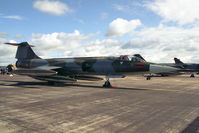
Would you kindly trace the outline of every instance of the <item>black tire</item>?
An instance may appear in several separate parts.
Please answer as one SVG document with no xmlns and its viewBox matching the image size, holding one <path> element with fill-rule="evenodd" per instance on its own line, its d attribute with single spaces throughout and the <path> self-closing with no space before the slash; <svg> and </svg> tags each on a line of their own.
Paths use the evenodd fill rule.
<svg viewBox="0 0 199 133">
<path fill-rule="evenodd" d="M 148 80 L 149 80 L 152 78 L 150 77 L 145 78 Z"/>
<path fill-rule="evenodd" d="M 108 81 L 106 81 L 103 86 L 103 87 L 107 88 L 111 88 L 112 87 L 110 82 Z"/>
<path fill-rule="evenodd" d="M 195 76 L 196 75 L 192 74 L 191 73 L 190 78 L 194 78 Z"/>
</svg>

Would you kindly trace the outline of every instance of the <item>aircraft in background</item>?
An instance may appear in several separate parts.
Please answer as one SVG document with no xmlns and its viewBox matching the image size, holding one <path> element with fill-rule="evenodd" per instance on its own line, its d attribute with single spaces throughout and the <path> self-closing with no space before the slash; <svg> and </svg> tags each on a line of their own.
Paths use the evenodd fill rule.
<svg viewBox="0 0 199 133">
<path fill-rule="evenodd" d="M 199 64 L 189 63 L 184 63 L 177 58 L 174 58 L 175 63 L 156 63 L 148 62 L 151 64 L 162 65 L 176 68 L 179 70 L 175 71 L 167 72 L 162 72 L 152 73 L 146 76 L 146 79 L 149 80 L 152 78 L 150 77 L 157 77 L 162 76 L 160 77 L 169 76 L 173 76 L 182 74 L 187 73 L 191 73 L 191 76 L 189 77 L 195 77 L 194 74 L 194 73 L 199 74 Z M 138 57 L 145 61 L 145 59 L 139 54 L 135 54 L 134 56 Z"/>
<path fill-rule="evenodd" d="M 190 77 L 195 77 L 194 73 L 195 74 L 199 74 L 199 64 L 193 63 L 183 63 L 180 59 L 176 58 L 174 58 L 175 64 L 176 66 L 177 64 L 178 68 L 181 68 L 184 72 L 191 73 Z"/>
<path fill-rule="evenodd" d="M 16 55 L 16 68 L 11 71 L 16 74 L 26 75 L 36 79 L 41 80 L 47 81 L 51 84 L 57 83 L 62 83 L 75 82 L 78 80 L 102 80 L 104 79 L 96 76 L 97 75 L 101 75 L 106 76 L 106 80 L 103 87 L 111 87 L 111 82 L 110 84 L 109 78 L 123 78 L 128 75 L 137 74 L 150 73 L 173 72 L 177 70 L 176 68 L 172 67 L 154 64 L 150 64 L 141 58 L 135 56 L 131 56 L 125 55 L 118 57 L 108 56 L 110 57 L 88 57 L 66 58 L 59 58 L 43 59 L 36 55 L 32 49 L 34 46 L 30 45 L 26 42 L 20 43 L 4 43 L 18 47 Z"/>
</svg>

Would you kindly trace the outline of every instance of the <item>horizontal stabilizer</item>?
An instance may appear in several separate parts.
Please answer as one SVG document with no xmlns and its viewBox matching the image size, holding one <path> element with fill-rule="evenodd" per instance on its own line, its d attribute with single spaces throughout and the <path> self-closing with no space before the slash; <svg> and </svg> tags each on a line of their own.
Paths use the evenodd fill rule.
<svg viewBox="0 0 199 133">
<path fill-rule="evenodd" d="M 14 46 L 18 46 L 27 45 L 27 44 L 31 47 L 36 47 L 34 45 L 30 45 L 26 42 L 18 43 L 12 43 L 6 42 L 8 43 L 3 43 L 6 44 Z"/>
</svg>

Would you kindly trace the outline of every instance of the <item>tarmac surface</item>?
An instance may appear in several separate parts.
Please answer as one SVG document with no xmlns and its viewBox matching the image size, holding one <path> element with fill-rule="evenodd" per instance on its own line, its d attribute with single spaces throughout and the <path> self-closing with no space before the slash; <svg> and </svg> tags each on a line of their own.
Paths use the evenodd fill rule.
<svg viewBox="0 0 199 133">
<path fill-rule="evenodd" d="M 116 79 L 110 81 L 117 87 L 112 88 L 103 88 L 101 87 L 104 81 L 96 81 L 92 82 L 82 81 L 78 82 L 78 84 L 68 85 L 52 86 L 48 85 L 44 82 L 40 81 L 24 76 L 16 76 L 11 77 L 7 75 L 0 75 L 0 133 L 83 133 L 87 132 L 94 133 L 199 133 L 199 77 L 193 78 L 189 78 L 189 75 L 186 75 L 174 77 L 153 77 L 150 81 L 141 76 L 134 76 L 123 79 Z"/>
</svg>

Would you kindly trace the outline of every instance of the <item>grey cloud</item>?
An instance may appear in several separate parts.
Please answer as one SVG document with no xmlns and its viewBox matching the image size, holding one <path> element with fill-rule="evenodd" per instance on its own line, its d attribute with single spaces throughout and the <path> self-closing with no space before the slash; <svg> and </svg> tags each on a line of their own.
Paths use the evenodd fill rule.
<svg viewBox="0 0 199 133">
<path fill-rule="evenodd" d="M 10 35 L 8 33 L 4 32 L 0 32 L 0 38 L 6 38 Z"/>
<path fill-rule="evenodd" d="M 195 51 L 198 51 L 198 48 L 194 47 L 190 47 L 186 49 L 187 51 L 191 52 Z"/>
<path fill-rule="evenodd" d="M 20 39 L 24 38 L 24 35 L 22 34 L 17 34 L 13 37 L 16 39 Z"/>
<path fill-rule="evenodd" d="M 0 65 L 7 65 L 12 63 L 12 64 L 16 61 L 15 58 L 16 51 L 16 47 L 11 46 L 3 44 L 6 42 L 8 42 L 8 40 L 1 38 L 0 39 Z"/>
<path fill-rule="evenodd" d="M 159 43 L 159 41 L 157 40 L 144 40 L 136 39 L 132 39 L 132 40 L 123 45 L 122 48 L 124 49 L 133 48 L 131 49 L 135 48 L 136 50 L 136 48 L 141 49 L 146 49 L 151 48 L 158 45 Z"/>
<path fill-rule="evenodd" d="M 167 52 L 168 51 L 172 51 L 174 49 L 170 47 L 165 47 L 167 48 L 162 49 L 162 51 Z"/>
</svg>

